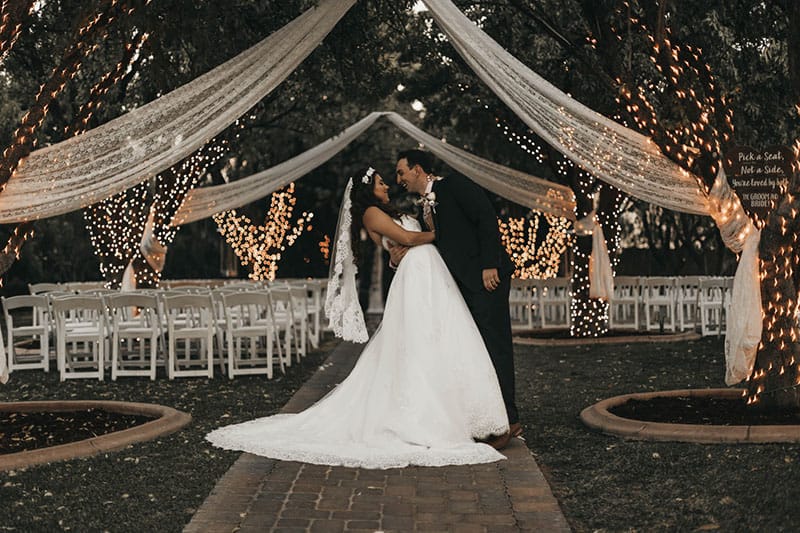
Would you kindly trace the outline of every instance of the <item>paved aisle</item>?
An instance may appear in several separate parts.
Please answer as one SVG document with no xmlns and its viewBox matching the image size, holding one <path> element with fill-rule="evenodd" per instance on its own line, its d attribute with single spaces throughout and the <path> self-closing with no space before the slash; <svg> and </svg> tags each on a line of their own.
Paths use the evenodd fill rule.
<svg viewBox="0 0 800 533">
<path fill-rule="evenodd" d="M 515 439 L 503 452 L 509 460 L 486 465 L 371 470 L 321 466 L 279 461 L 244 453 L 220 480 L 184 530 L 189 533 L 289 531 L 438 531 L 483 532 L 529 530 L 547 532 L 569 531 L 566 521 L 537 464 L 522 441 Z M 324 365 L 289 401 L 281 412 L 297 412 L 312 404 L 348 374 L 363 346 L 343 342 L 334 349 Z"/>
</svg>

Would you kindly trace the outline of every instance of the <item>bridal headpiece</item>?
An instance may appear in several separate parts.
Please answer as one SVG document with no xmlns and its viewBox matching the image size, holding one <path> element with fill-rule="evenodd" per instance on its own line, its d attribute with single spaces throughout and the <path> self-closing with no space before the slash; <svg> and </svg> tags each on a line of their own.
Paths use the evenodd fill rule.
<svg viewBox="0 0 800 533">
<path fill-rule="evenodd" d="M 336 336 L 348 341 L 362 343 L 368 341 L 368 335 L 364 318 L 358 298 L 356 283 L 357 268 L 354 262 L 351 243 L 351 228 L 352 222 L 350 194 L 353 186 L 353 179 L 349 178 L 340 210 L 330 268 L 325 306 L 325 313 L 329 320 L 330 326 Z M 362 179 L 362 183 L 367 183 L 375 169 L 370 168 Z"/>
<path fill-rule="evenodd" d="M 367 184 L 371 183 L 375 170 L 373 167 L 369 167 L 366 171 L 364 175 L 361 179 L 361 183 Z"/>
</svg>

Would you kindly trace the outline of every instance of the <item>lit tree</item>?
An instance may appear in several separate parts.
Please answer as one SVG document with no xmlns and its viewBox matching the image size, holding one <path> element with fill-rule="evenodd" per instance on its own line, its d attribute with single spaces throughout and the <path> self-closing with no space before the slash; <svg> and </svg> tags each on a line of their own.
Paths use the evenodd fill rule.
<svg viewBox="0 0 800 533">
<path fill-rule="evenodd" d="M 296 241 L 306 228 L 306 224 L 313 218 L 313 213 L 303 212 L 296 222 L 291 222 L 297 200 L 294 194 L 294 182 L 284 190 L 273 193 L 270 202 L 270 207 L 263 225 L 255 226 L 247 216 L 237 214 L 235 210 L 227 211 L 214 215 L 214 219 L 226 241 L 232 248 L 243 266 L 248 267 L 250 271 L 249 278 L 256 280 L 275 280 L 282 253 Z"/>
</svg>

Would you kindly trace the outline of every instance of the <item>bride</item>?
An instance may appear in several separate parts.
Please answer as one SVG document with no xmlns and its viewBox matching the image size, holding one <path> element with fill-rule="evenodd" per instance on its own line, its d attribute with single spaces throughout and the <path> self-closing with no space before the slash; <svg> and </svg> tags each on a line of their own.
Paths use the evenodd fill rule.
<svg viewBox="0 0 800 533">
<path fill-rule="evenodd" d="M 349 180 L 340 214 L 325 311 L 337 336 L 357 342 L 366 342 L 368 337 L 355 286 L 357 243 L 362 227 L 378 245 L 386 247 L 388 240 L 411 247 L 396 271 L 387 297 L 383 320 L 348 377 L 318 402 L 299 414 L 279 414 L 217 429 L 205 437 L 215 446 L 280 459 L 327 465 L 383 469 L 412 465 L 435 466 L 494 462 L 505 457 L 487 444 L 473 441 L 508 432 L 508 421 L 496 374 L 480 334 L 453 279 L 434 245 L 434 232 L 421 232 L 418 221 L 389 206 L 388 186 L 371 166 Z"/>
</svg>

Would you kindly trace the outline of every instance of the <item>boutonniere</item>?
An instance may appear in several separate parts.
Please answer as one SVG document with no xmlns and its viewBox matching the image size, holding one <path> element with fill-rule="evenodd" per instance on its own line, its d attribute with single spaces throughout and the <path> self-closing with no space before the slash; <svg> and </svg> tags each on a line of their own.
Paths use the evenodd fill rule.
<svg viewBox="0 0 800 533">
<path fill-rule="evenodd" d="M 421 195 L 413 202 L 417 205 L 428 205 L 435 213 L 435 206 L 439 204 L 436 201 L 436 193 L 432 191 Z"/>
</svg>

